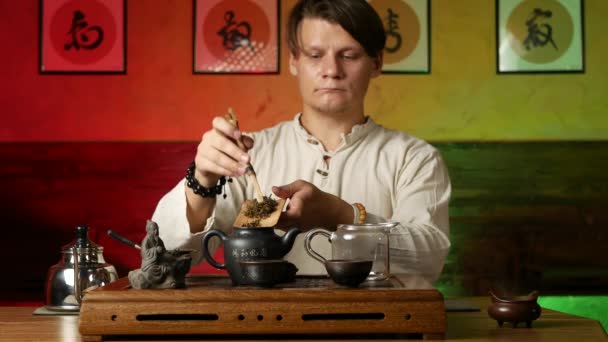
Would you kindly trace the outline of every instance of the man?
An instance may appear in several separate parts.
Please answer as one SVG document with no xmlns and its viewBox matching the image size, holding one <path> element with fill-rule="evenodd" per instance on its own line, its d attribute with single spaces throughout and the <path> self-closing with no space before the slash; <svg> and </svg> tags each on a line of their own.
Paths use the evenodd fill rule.
<svg viewBox="0 0 608 342">
<path fill-rule="evenodd" d="M 333 230 L 337 224 L 395 221 L 400 222 L 398 234 L 391 235 L 392 272 L 420 273 L 433 282 L 438 278 L 450 245 L 449 238 L 448 204 L 451 190 L 447 170 L 438 152 L 427 143 L 403 133 L 385 129 L 364 114 L 364 99 L 370 80 L 381 73 L 383 48 L 386 40 L 381 19 L 365 0 L 300 0 L 291 11 L 288 26 L 289 70 L 297 79 L 302 100 L 302 112 L 291 121 L 245 136 L 222 116 L 213 120 L 213 128 L 204 134 L 197 151 L 188 181 L 182 181 L 160 201 L 153 218 L 160 226 L 161 236 L 168 248 L 194 248 L 200 252 L 193 256 L 194 263 L 200 261 L 201 235 L 208 229 L 230 230 L 243 201 L 254 198 L 253 189 L 242 176 L 249 162 L 253 165 L 264 193 L 290 199 L 288 209 L 282 214 L 279 227 L 297 226 L 305 231 L 318 226 Z M 297 266 L 300 274 L 325 274 L 324 267 L 305 254 L 303 237 L 300 233 L 291 251 L 285 258 Z M 225 177 L 233 177 L 234 182 L 225 184 L 225 198 L 216 198 L 222 187 L 215 185 Z M 314 247 L 328 255 L 331 247 L 326 243 Z M 242 139 L 246 150 L 238 148 L 235 139 Z"/>
</svg>

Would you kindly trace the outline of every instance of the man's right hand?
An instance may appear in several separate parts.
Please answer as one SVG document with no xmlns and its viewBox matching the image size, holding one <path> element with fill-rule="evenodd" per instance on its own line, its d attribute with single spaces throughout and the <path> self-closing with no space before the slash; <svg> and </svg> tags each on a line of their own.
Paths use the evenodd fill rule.
<svg viewBox="0 0 608 342">
<path fill-rule="evenodd" d="M 253 145 L 253 139 L 243 136 L 239 130 L 225 118 L 217 116 L 213 120 L 211 129 L 203 134 L 201 141 L 198 146 L 195 158 L 195 178 L 203 187 L 210 188 L 215 186 L 221 176 L 237 177 L 243 175 L 250 160 L 247 152 Z M 216 202 L 216 196 L 204 198 L 194 193 L 190 188 L 186 187 L 187 209 L 187 216 L 191 233 L 197 233 L 204 229 L 206 220 L 211 216 Z M 245 148 L 240 148 L 235 141 L 240 138 Z"/>
<path fill-rule="evenodd" d="M 207 187 L 215 186 L 220 176 L 229 176 L 236 177 L 244 174 L 247 166 L 250 161 L 250 156 L 246 153 L 253 145 L 253 140 L 249 137 L 242 135 L 242 133 L 224 117 L 218 116 L 213 119 L 211 129 L 203 134 L 201 141 L 198 146 L 195 158 L 195 177 L 202 186 Z M 241 139 L 246 150 L 240 149 L 236 142 L 237 139 Z"/>
</svg>

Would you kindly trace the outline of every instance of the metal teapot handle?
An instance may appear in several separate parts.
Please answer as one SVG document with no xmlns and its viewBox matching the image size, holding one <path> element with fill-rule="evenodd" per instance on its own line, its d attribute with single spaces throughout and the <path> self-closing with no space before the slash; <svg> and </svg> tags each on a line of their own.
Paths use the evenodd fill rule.
<svg viewBox="0 0 608 342">
<path fill-rule="evenodd" d="M 75 244 L 72 248 L 72 251 L 74 260 L 73 264 L 74 264 L 73 268 L 74 272 L 74 294 L 77 301 L 79 305 L 80 305 L 82 301 L 83 293 L 82 289 L 80 285 L 79 264 L 79 259 L 78 248 Z"/>
<path fill-rule="evenodd" d="M 331 233 L 326 230 L 321 228 L 317 228 L 309 231 L 305 237 L 305 250 L 310 256 L 323 264 L 327 261 L 323 256 L 318 253 L 314 251 L 311 245 L 312 238 L 316 235 L 322 235 L 326 237 L 331 244 Z"/>
</svg>

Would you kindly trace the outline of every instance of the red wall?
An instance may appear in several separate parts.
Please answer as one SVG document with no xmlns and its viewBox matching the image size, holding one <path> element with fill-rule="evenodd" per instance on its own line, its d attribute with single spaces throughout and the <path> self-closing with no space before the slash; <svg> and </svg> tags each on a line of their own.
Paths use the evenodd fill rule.
<svg viewBox="0 0 608 342">
<path fill-rule="evenodd" d="M 39 75 L 39 0 L 0 0 L 0 40 L 3 52 L 0 56 L 0 108 L 2 119 L 0 127 L 0 141 L 75 141 L 90 140 L 129 141 L 152 140 L 198 140 L 213 116 L 225 113 L 228 107 L 234 107 L 244 130 L 255 130 L 292 117 L 297 110 L 299 102 L 295 84 L 287 72 L 285 47 L 281 36 L 281 75 L 192 75 L 192 0 L 129 0 L 127 13 L 127 75 Z M 282 11 L 286 13 L 292 1 L 282 1 Z"/>
</svg>

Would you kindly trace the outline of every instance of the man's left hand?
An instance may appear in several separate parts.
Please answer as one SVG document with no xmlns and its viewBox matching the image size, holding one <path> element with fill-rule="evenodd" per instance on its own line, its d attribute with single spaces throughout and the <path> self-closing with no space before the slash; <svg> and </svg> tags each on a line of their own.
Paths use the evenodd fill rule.
<svg viewBox="0 0 608 342">
<path fill-rule="evenodd" d="M 290 200 L 286 211 L 282 213 L 281 217 L 278 224 L 279 227 L 291 227 L 295 226 L 305 231 L 318 227 L 322 227 L 329 230 L 334 230 L 338 224 L 345 224 L 352 223 L 354 214 L 352 206 L 340 198 L 334 195 L 322 191 L 312 184 L 303 180 L 299 180 L 286 185 L 272 188 L 273 193 L 280 198 L 289 198 Z"/>
</svg>

